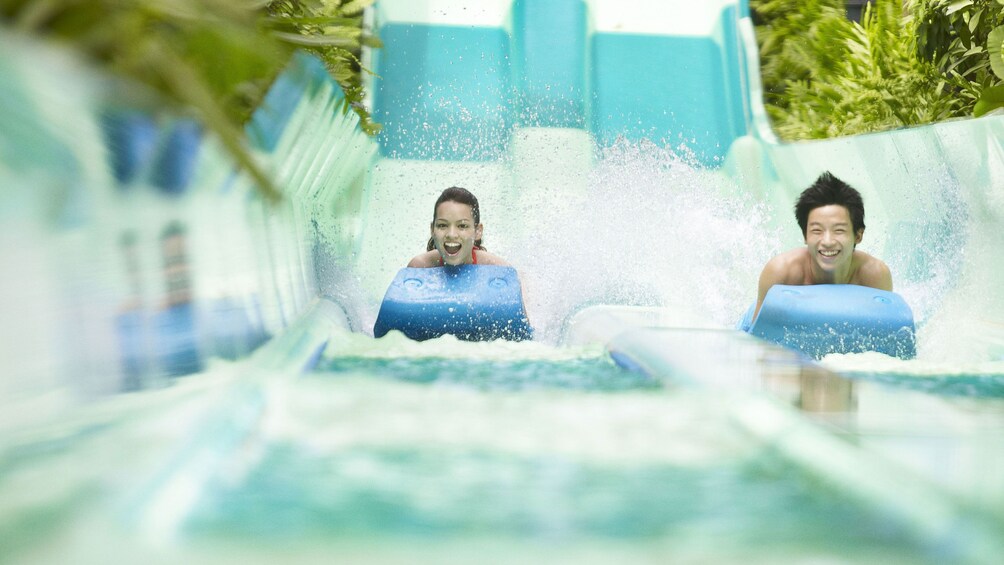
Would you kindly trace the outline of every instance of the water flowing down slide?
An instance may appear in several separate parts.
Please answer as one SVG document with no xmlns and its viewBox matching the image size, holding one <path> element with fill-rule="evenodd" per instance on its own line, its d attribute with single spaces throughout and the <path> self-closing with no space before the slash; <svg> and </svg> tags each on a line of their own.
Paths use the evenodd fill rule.
<svg viewBox="0 0 1004 565">
<path fill-rule="evenodd" d="M 708 561 L 991 562 L 1003 552 L 1004 466 L 999 403 L 1004 385 L 1004 297 L 996 288 L 1004 275 L 1004 120 L 996 116 L 869 135 L 801 143 L 779 142 L 764 115 L 753 29 L 745 0 L 380 0 L 368 14 L 385 47 L 363 54 L 379 136 L 366 137 L 321 62 L 302 54 L 293 59 L 247 127 L 247 143 L 284 195 L 277 205 L 263 200 L 218 142 L 192 121 L 133 108 L 114 82 L 71 55 L 0 29 L 0 179 L 0 236 L 5 374 L 0 383 L 0 535 L 15 562 L 239 561 L 456 562 L 648 562 Z M 803 244 L 791 210 L 796 194 L 827 169 L 864 193 L 868 228 L 861 248 L 886 260 L 917 323 L 916 360 L 871 353 L 826 356 L 820 364 L 732 329 L 753 299 L 759 270 L 773 253 Z M 486 247 L 516 267 L 534 340 L 466 343 L 449 336 L 418 342 L 396 332 L 372 338 L 382 298 L 408 260 L 425 249 L 435 196 L 453 184 L 471 189 L 481 201 Z M 509 272 L 499 282 L 498 293 L 512 294 Z"/>
</svg>

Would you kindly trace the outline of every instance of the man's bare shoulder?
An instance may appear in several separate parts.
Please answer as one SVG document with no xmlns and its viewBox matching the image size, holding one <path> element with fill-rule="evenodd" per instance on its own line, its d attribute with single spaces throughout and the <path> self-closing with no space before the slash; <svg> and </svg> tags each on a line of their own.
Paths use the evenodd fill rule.
<svg viewBox="0 0 1004 565">
<path fill-rule="evenodd" d="M 796 248 L 777 255 L 768 261 L 763 270 L 761 279 L 770 279 L 773 284 L 801 284 L 804 277 L 804 269 L 808 259 L 808 252 L 806 248 Z"/>
<path fill-rule="evenodd" d="M 408 264 L 407 267 L 412 268 L 431 268 L 439 265 L 439 252 L 436 250 L 432 250 L 415 256 Z"/>
<path fill-rule="evenodd" d="M 862 251 L 855 251 L 855 262 L 858 263 L 853 282 L 860 285 L 891 291 L 893 287 L 891 272 L 889 268 L 885 262 L 869 254 Z"/>
</svg>

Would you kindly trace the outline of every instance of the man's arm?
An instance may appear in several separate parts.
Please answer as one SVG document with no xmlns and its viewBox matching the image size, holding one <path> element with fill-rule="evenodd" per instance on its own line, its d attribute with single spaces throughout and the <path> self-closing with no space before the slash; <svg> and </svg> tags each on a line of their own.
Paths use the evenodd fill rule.
<svg viewBox="0 0 1004 565">
<path fill-rule="evenodd" d="M 760 276 L 758 286 L 758 293 L 756 305 L 754 312 L 754 320 L 758 314 L 766 295 L 770 288 L 777 284 L 784 284 L 787 282 L 789 267 L 789 262 L 784 255 L 779 255 L 771 259 L 765 266 Z"/>
</svg>

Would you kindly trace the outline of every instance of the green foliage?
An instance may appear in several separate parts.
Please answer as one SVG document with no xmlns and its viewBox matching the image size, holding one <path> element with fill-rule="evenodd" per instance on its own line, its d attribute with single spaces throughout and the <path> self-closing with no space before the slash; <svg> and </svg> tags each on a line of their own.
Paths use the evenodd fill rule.
<svg viewBox="0 0 1004 565">
<path fill-rule="evenodd" d="M 766 103 L 782 108 L 787 107 L 790 97 L 786 94 L 790 82 L 807 81 L 820 69 L 833 70 L 846 55 L 847 49 L 845 42 L 849 38 L 842 0 L 752 0 L 761 60 L 761 75 Z"/>
<path fill-rule="evenodd" d="M 359 57 L 361 46 L 382 47 L 380 40 L 363 29 L 362 12 L 375 3 L 375 0 L 275 0 L 266 5 L 267 23 L 278 38 L 301 49 L 312 52 L 324 62 L 329 72 L 341 86 L 345 94 L 346 108 L 350 107 L 359 115 L 361 128 L 371 135 L 378 133 L 381 127 L 373 121 L 368 111 L 363 105 L 365 94 L 362 82 L 362 72 L 371 73 L 362 67 Z"/>
<path fill-rule="evenodd" d="M 208 128 L 214 131 L 236 160 L 251 173 L 264 195 L 273 200 L 278 194 L 243 145 L 241 129 L 295 49 L 301 47 L 320 56 L 346 93 L 346 104 L 359 114 L 364 131 L 375 133 L 378 129 L 361 103 L 364 95 L 360 73 L 359 54 L 362 44 L 379 47 L 379 41 L 363 32 L 360 13 L 375 0 L 278 0 L 273 2 L 217 0 L 0 0 L 0 21 L 20 31 L 66 42 L 99 64 L 150 88 L 176 107 L 195 113 Z"/>
<path fill-rule="evenodd" d="M 1004 108 L 1004 85 L 997 85 L 984 90 L 980 98 L 976 103 L 974 108 L 973 115 L 978 117 L 998 108 Z"/>
<path fill-rule="evenodd" d="M 959 102 L 941 92 L 942 81 L 935 65 L 919 57 L 912 17 L 904 13 L 899 0 L 880 0 L 868 6 L 861 25 L 845 19 L 842 8 L 836 18 L 833 2 L 822 8 L 816 3 L 803 3 L 798 0 L 752 1 L 751 6 L 766 22 L 761 28 L 767 34 L 759 33 L 762 54 L 779 49 L 787 63 L 774 67 L 767 61 L 764 83 L 774 90 L 765 102 L 775 129 L 781 137 L 789 140 L 821 138 L 872 132 L 942 120 L 958 113 Z M 816 17 L 821 19 L 801 29 L 786 26 L 778 27 L 770 14 L 786 14 L 785 23 Z"/>
<path fill-rule="evenodd" d="M 944 95 L 959 98 L 962 108 L 958 115 L 975 114 L 977 103 L 1004 79 L 1004 58 L 1001 54 L 1001 45 L 1004 40 L 1004 7 L 999 0 L 913 0 L 910 5 L 918 23 L 916 32 L 919 52 L 924 59 L 933 63 L 942 75 Z M 987 97 L 979 107 L 984 113 L 993 101 Z"/>
<path fill-rule="evenodd" d="M 869 5 L 861 26 L 845 20 L 840 0 L 750 0 L 758 22 L 757 33 L 761 54 L 765 101 L 774 126 L 781 137 L 794 140 L 854 134 L 928 123 L 953 117 L 982 114 L 1004 106 L 1004 2 L 1000 0 L 892 0 L 879 0 Z"/>
<path fill-rule="evenodd" d="M 999 78 L 1004 79 L 1004 26 L 1000 26 L 992 30 L 988 36 L 987 52 L 990 58 L 991 67 L 995 75 Z"/>
</svg>

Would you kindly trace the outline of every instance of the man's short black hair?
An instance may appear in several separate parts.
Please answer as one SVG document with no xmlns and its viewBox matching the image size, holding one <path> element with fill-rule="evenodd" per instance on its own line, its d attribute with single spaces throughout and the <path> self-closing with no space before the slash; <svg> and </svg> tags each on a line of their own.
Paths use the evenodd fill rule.
<svg viewBox="0 0 1004 565">
<path fill-rule="evenodd" d="M 857 233 L 865 228 L 863 200 L 859 192 L 827 171 L 820 175 L 814 183 L 802 192 L 795 204 L 795 215 L 804 237 L 807 233 L 808 217 L 811 211 L 817 208 L 829 205 L 839 205 L 845 207 L 849 212 L 853 233 Z"/>
</svg>

